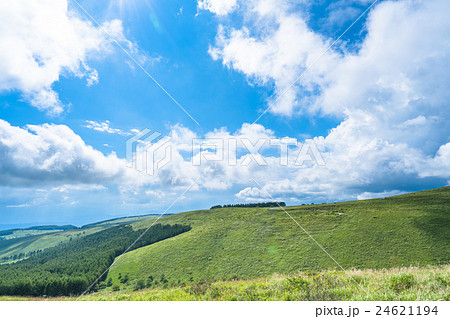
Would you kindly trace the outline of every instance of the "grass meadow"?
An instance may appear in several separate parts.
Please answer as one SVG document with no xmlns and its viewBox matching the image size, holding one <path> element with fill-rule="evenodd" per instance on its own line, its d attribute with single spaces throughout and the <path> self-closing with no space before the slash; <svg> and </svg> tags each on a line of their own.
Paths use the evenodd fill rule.
<svg viewBox="0 0 450 319">
<path fill-rule="evenodd" d="M 450 300 L 450 265 L 444 266 L 396 268 L 376 270 L 371 269 L 361 270 L 352 269 L 346 272 L 333 270 L 300 272 L 294 275 L 274 275 L 258 279 L 195 283 L 180 287 L 162 287 L 151 289 L 146 288 L 134 291 L 104 291 L 82 297 L 81 300 L 127 300 L 131 301 L 150 300 L 206 300 L 253 301 L 276 300 L 280 301 L 301 300 L 331 300 L 368 300 L 398 301 L 431 300 Z"/>
</svg>

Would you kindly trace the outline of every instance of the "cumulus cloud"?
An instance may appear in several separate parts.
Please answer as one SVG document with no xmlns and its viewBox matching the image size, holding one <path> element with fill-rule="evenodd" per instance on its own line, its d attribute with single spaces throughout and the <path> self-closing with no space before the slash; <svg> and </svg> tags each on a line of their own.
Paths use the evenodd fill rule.
<svg viewBox="0 0 450 319">
<path fill-rule="evenodd" d="M 234 69 L 246 75 L 250 82 L 260 85 L 265 85 L 274 88 L 274 95 L 267 101 L 270 105 L 281 96 L 284 96 L 269 110 L 275 114 L 290 116 L 302 109 L 306 108 L 312 103 L 308 97 L 323 81 L 323 73 L 328 67 L 336 62 L 336 55 L 332 52 L 323 56 L 321 60 L 316 63 L 316 73 L 308 72 L 291 89 L 287 90 L 302 73 L 325 51 L 331 42 L 323 36 L 312 31 L 308 26 L 304 17 L 296 13 L 291 12 L 286 1 L 253 0 L 246 3 L 244 13 L 246 21 L 251 21 L 239 29 L 222 23 L 219 27 L 214 46 L 209 49 L 209 53 L 214 60 L 221 60 L 226 67 Z M 300 96 L 299 90 L 305 92 Z"/>
<path fill-rule="evenodd" d="M 289 116 L 299 112 L 320 112 L 342 116 L 347 108 L 373 108 L 380 105 L 392 104 L 398 108 L 420 108 L 419 104 L 428 103 L 430 108 L 442 108 L 442 102 L 449 99 L 443 85 L 430 85 L 430 80 L 439 81 L 443 80 L 448 81 L 449 77 L 442 71 L 444 65 L 448 65 L 449 53 L 448 44 L 450 24 L 443 13 L 449 4 L 444 0 L 422 1 L 405 0 L 396 2 L 386 1 L 375 7 L 366 22 L 367 35 L 357 52 L 353 53 L 338 44 L 339 50 L 344 49 L 343 54 L 331 49 L 269 110 L 273 113 Z M 268 104 L 281 95 L 298 77 L 324 53 L 332 40 L 310 29 L 304 16 L 293 10 L 286 1 L 254 0 L 247 3 L 244 14 L 249 22 L 242 27 L 237 29 L 231 25 L 220 25 L 218 31 L 215 43 L 209 51 L 213 59 L 221 60 L 224 65 L 247 75 L 249 80 L 259 85 L 274 85 L 274 94 Z M 426 28 L 421 27 L 426 21 L 432 21 Z"/>
<path fill-rule="evenodd" d="M 235 10 L 237 6 L 237 0 L 202 0 L 198 1 L 198 9 L 210 11 L 218 16 L 223 16 L 228 14 Z"/>
<path fill-rule="evenodd" d="M 305 202 L 385 196 L 427 187 L 443 186 L 450 184 L 450 145 L 448 131 L 450 120 L 448 108 L 450 77 L 447 71 L 450 60 L 450 21 L 445 14 L 450 11 L 450 2 L 443 0 L 401 0 L 382 2 L 372 10 L 365 24 L 366 34 L 358 43 L 357 49 L 347 49 L 344 43 L 338 43 L 339 48 L 328 51 L 270 110 L 273 114 L 287 116 L 306 114 L 313 116 L 335 116 L 342 121 L 325 136 L 314 137 L 313 141 L 320 151 L 326 165 L 317 165 L 312 158 L 300 167 L 295 165 L 296 157 L 289 157 L 288 165 L 280 165 L 279 145 L 267 143 L 268 139 L 282 139 L 275 132 L 259 124 L 244 123 L 240 129 L 232 132 L 225 128 L 217 129 L 200 136 L 186 127 L 178 125 L 171 127 L 170 140 L 162 139 L 153 144 L 159 151 L 154 157 L 161 161 L 166 155 L 165 143 L 171 147 L 171 161 L 152 176 L 125 167 L 125 161 L 113 153 L 107 156 L 89 146 L 66 125 L 28 125 L 23 129 L 0 120 L 0 184 L 11 186 L 50 185 L 68 190 L 67 185 L 119 185 L 124 204 L 148 205 L 150 201 L 172 197 L 177 188 L 185 188 L 200 176 L 194 190 L 234 190 L 238 199 L 246 200 L 268 200 L 267 191 L 274 199 Z M 88 84 L 96 84 L 99 75 L 86 64 L 87 57 L 94 52 L 108 50 L 100 31 L 67 10 L 66 1 L 58 0 L 51 3 L 53 9 L 47 12 L 39 6 L 50 5 L 50 1 L 43 1 L 21 9 L 34 19 L 22 19 L 1 6 L 0 33 L 11 36 L 0 37 L 0 44 L 18 51 L 17 57 L 7 50 L 0 52 L 0 90 L 20 90 L 35 106 L 53 113 L 61 113 L 64 107 L 51 86 L 62 75 L 68 74 L 87 78 Z M 323 53 L 333 40 L 309 27 L 307 14 L 294 10 L 290 1 L 254 0 L 238 1 L 198 1 L 198 7 L 223 17 L 239 6 L 239 13 L 244 15 L 243 26 L 235 26 L 222 17 L 216 38 L 209 51 L 212 58 L 222 62 L 224 66 L 244 74 L 252 84 L 273 88 L 274 95 L 266 102 L 273 102 Z M 111 127 L 109 122 L 88 121 L 85 125 L 97 131 L 120 134 L 130 133 Z M 45 12 L 61 24 L 48 30 L 39 25 L 36 12 Z M 124 42 L 120 20 L 105 24 L 108 32 Z M 249 145 L 261 151 L 262 164 L 248 153 Z M 341 5 L 333 17 L 355 15 Z M 289 152 L 296 155 L 303 150 L 302 145 L 291 145 Z M 59 30 L 70 30 L 67 40 L 56 46 L 62 36 Z M 18 25 L 17 31 L 7 30 L 8 23 Z M 28 67 L 28 79 L 17 65 Z M 210 139 L 203 144 L 194 144 L 194 139 Z M 235 159 L 229 144 L 236 143 Z M 253 178 L 263 186 L 263 191 L 254 185 Z M 30 29 L 37 30 L 29 38 L 25 36 Z M 132 51 L 134 45 L 130 42 L 126 46 Z"/>
<path fill-rule="evenodd" d="M 448 181 L 448 151 L 450 116 L 448 109 L 450 76 L 446 70 L 450 62 L 450 21 L 446 17 L 450 2 L 443 0 L 404 0 L 400 1 L 384 1 L 373 8 L 365 22 L 366 36 L 360 40 L 356 51 L 340 43 L 326 53 L 269 111 L 275 115 L 290 116 L 305 114 L 312 116 L 333 116 L 341 119 L 342 123 L 330 131 L 330 135 L 315 139 L 323 151 L 326 167 L 294 173 L 283 179 L 281 174 L 265 182 L 264 187 L 275 196 L 294 194 L 307 198 L 312 195 L 324 199 L 342 195 L 356 198 L 364 187 L 368 194 L 410 190 L 419 187 L 445 185 Z M 274 88 L 274 94 L 267 102 L 267 106 L 281 95 L 326 49 L 332 40 L 308 27 L 308 15 L 293 9 L 288 1 L 252 0 L 243 4 L 244 25 L 237 28 L 228 21 L 219 26 L 215 42 L 209 50 L 213 59 L 221 61 L 225 66 L 245 74 L 252 84 Z M 237 194 L 242 197 L 255 195 L 255 189 L 248 188 Z M 340 15 L 345 7 L 341 3 L 336 8 L 335 16 Z"/>
<path fill-rule="evenodd" d="M 261 125 L 246 123 L 233 133 L 224 128 L 208 132 L 200 137 L 188 129 L 179 125 L 173 127 L 170 140 L 162 141 L 171 147 L 171 161 L 153 176 L 152 185 L 158 185 L 162 188 L 186 187 L 198 178 L 198 189 L 215 190 L 227 190 L 242 187 L 236 194 L 238 198 L 251 201 L 270 199 L 268 193 L 278 200 L 288 200 L 296 202 L 325 201 L 374 197 L 414 190 L 425 185 L 442 186 L 447 184 L 449 177 L 450 147 L 444 146 L 430 157 L 420 150 L 409 147 L 405 144 L 393 144 L 375 136 L 369 136 L 363 133 L 377 123 L 365 113 L 361 112 L 332 130 L 327 137 L 317 137 L 312 140 L 319 154 L 313 152 L 306 141 L 299 140 L 297 144 L 291 143 L 292 137 L 278 138 L 275 133 Z M 272 141 L 287 141 L 287 162 L 283 161 L 283 156 L 279 144 Z M 160 153 L 155 156 L 157 162 L 167 155 L 164 148 L 159 148 Z M 251 145 L 257 145 L 255 155 L 260 156 L 261 161 L 252 156 Z M 262 185 L 264 189 L 260 191 L 253 179 Z M 199 139 L 205 144 L 192 142 Z M 355 135 L 356 130 L 361 132 L 361 136 Z M 251 144 L 243 143 L 250 140 Z"/>
<path fill-rule="evenodd" d="M 124 183 L 128 174 L 125 161 L 120 159 L 113 153 L 107 156 L 88 145 L 67 126 L 47 124 L 41 125 L 28 125 L 24 128 L 12 126 L 4 120 L 0 120 L 0 155 L 1 159 L 0 166 L 0 184 L 10 186 L 31 186 L 35 187 L 41 185 L 90 184 L 94 185 Z"/>
<path fill-rule="evenodd" d="M 19 187 L 48 188 L 41 194 L 70 194 L 83 191 L 106 191 L 105 187 L 116 186 L 120 189 L 119 195 L 124 205 L 143 205 L 147 207 L 153 200 L 172 199 L 178 190 L 183 190 L 198 179 L 193 191 L 236 191 L 237 198 L 249 201 L 275 199 L 296 202 L 325 201 L 341 199 L 364 198 L 413 190 L 425 183 L 435 186 L 445 185 L 450 180 L 450 143 L 443 146 L 431 157 L 406 145 L 390 144 L 383 139 L 342 135 L 372 125 L 370 118 L 361 113 L 359 119 L 342 123 L 348 130 L 337 128 L 325 137 L 316 137 L 313 141 L 325 163 L 320 163 L 307 142 L 302 140 L 297 144 L 290 142 L 293 138 L 287 137 L 280 138 L 272 131 L 259 124 L 245 124 L 238 130 L 231 132 L 225 128 L 215 130 L 199 136 L 188 128 L 178 125 L 172 127 L 169 139 L 161 139 L 154 142 L 154 159 L 156 164 L 168 155 L 170 160 L 151 175 L 145 170 L 138 170 L 128 167 L 125 159 L 118 158 L 114 152 L 107 156 L 88 145 L 67 126 L 50 124 L 38 125 L 28 125 L 24 128 L 15 127 L 0 119 L 0 187 Z M 286 163 L 280 147 L 279 141 L 286 141 Z M 263 186 L 263 191 L 256 186 L 253 179 Z M 196 143 L 195 140 L 206 141 L 206 145 Z M 26 204 L 39 203 L 30 199 Z M 162 146 L 169 146 L 170 153 Z"/>
<path fill-rule="evenodd" d="M 69 9 L 67 0 L 48 0 L 36 1 L 18 0 L 16 1 L 1 1 L 0 9 L 0 91 L 17 91 L 23 94 L 24 98 L 33 106 L 52 115 L 57 115 L 63 112 L 65 107 L 58 94 L 51 86 L 63 76 L 73 76 L 81 78 L 85 78 L 88 86 L 96 84 L 99 79 L 98 72 L 87 64 L 88 60 L 94 56 L 98 57 L 111 51 L 112 46 L 101 29 L 82 19 L 74 11 Z M 127 46 L 134 48 L 133 44 L 124 38 L 121 21 L 113 20 L 105 23 L 102 27 Z"/>
</svg>

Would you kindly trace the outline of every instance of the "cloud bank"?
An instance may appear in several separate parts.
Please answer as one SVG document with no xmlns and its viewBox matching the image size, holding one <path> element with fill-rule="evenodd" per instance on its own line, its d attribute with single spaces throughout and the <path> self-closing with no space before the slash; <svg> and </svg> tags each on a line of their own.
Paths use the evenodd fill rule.
<svg viewBox="0 0 450 319">
<path fill-rule="evenodd" d="M 127 174 L 125 161 L 120 159 L 113 153 L 106 156 L 85 143 L 81 138 L 65 125 L 46 124 L 42 125 L 28 125 L 24 128 L 14 127 L 4 120 L 0 120 L 0 185 L 15 186 L 27 186 L 31 187 L 72 184 L 102 184 L 125 183 Z"/>
<path fill-rule="evenodd" d="M 15 127 L 0 119 L 0 185 L 11 187 L 37 187 L 90 189 L 99 185 L 118 187 L 126 204 L 150 199 L 159 200 L 186 188 L 199 178 L 193 190 L 202 191 L 236 191 L 237 198 L 249 201 L 269 199 L 266 192 L 278 200 L 286 200 L 295 202 L 324 201 L 382 196 L 423 188 L 425 184 L 433 187 L 448 184 L 450 180 L 450 142 L 444 145 L 432 156 L 428 156 L 419 150 L 411 148 L 404 144 L 396 145 L 377 138 L 362 139 L 358 136 L 343 136 L 347 131 L 364 130 L 368 120 L 363 113 L 360 119 L 345 122 L 325 137 L 316 137 L 313 141 L 325 163 L 318 163 L 316 155 L 312 154 L 303 140 L 297 145 L 290 144 L 286 163 L 278 144 L 270 141 L 287 141 L 293 137 L 279 137 L 272 131 L 259 124 L 245 124 L 237 131 L 231 132 L 225 128 L 215 130 L 199 136 L 188 128 L 178 125 L 172 126 L 169 141 L 158 140 L 154 144 L 163 143 L 170 146 L 170 162 L 152 176 L 127 166 L 127 161 L 112 153 L 107 156 L 87 144 L 66 125 L 29 125 L 24 128 Z M 167 155 L 165 148 L 160 148 L 155 154 L 155 163 Z M 263 186 L 264 190 L 259 189 L 253 179 Z M 202 144 L 196 143 L 197 138 L 207 143 Z M 230 146 L 235 141 L 236 153 Z M 220 143 L 211 147 L 211 141 Z M 257 152 L 251 153 L 254 145 Z M 302 156 L 299 166 L 296 162 Z"/>
<path fill-rule="evenodd" d="M 355 49 L 340 41 L 331 50 L 326 51 L 333 40 L 309 27 L 307 14 L 295 10 L 289 1 L 253 0 L 239 3 L 243 17 L 243 26 L 235 27 L 232 20 L 221 21 L 216 38 L 209 51 L 212 58 L 223 63 L 225 67 L 244 74 L 252 84 L 273 88 L 273 93 L 262 110 L 280 97 L 269 111 L 274 115 L 287 117 L 304 116 L 333 116 L 342 120 L 327 136 L 316 138 L 324 151 L 327 168 L 290 174 L 288 179 L 282 179 L 283 173 L 263 185 L 274 194 L 319 194 L 324 197 L 332 197 L 341 193 L 357 197 L 360 190 L 373 193 L 407 190 L 448 184 L 448 152 L 450 137 L 448 129 L 450 125 L 449 98 L 450 75 L 445 71 L 450 63 L 450 21 L 445 15 L 450 9 L 450 2 L 443 0 L 418 0 L 384 1 L 375 6 L 368 16 L 364 26 L 366 33 Z M 238 194 L 242 198 L 255 198 L 257 190 L 249 187 Z M 313 66 L 289 89 L 290 85 L 313 64 Z"/>
<path fill-rule="evenodd" d="M 221 139 L 226 146 L 231 139 L 248 140 L 253 145 L 262 139 L 284 138 L 263 125 L 245 123 L 236 131 L 220 128 L 201 135 L 179 124 L 170 128 L 172 160 L 152 177 L 127 168 L 125 161 L 113 153 L 107 156 L 88 145 L 67 126 L 50 124 L 15 127 L 4 121 L 0 121 L 0 184 L 15 187 L 64 187 L 68 185 L 117 185 L 126 203 L 166 198 L 179 189 L 184 189 L 200 176 L 196 191 L 233 191 L 239 200 L 268 200 L 266 191 L 276 199 L 303 202 L 375 197 L 450 184 L 450 126 L 449 97 L 450 76 L 447 71 L 450 60 L 450 20 L 446 17 L 450 9 L 450 2 L 442 0 L 402 0 L 382 2 L 373 8 L 365 23 L 365 35 L 354 49 L 340 43 L 324 55 L 270 110 L 271 115 L 288 117 L 303 116 L 334 116 L 342 121 L 326 135 L 313 138 L 326 163 L 323 167 L 307 161 L 304 166 L 280 165 L 280 155 L 267 145 L 262 145 L 263 158 L 267 165 L 258 165 L 255 160 L 248 162 L 239 143 L 237 163 L 247 161 L 247 165 L 229 165 L 229 161 L 202 161 L 200 165 L 191 165 L 201 154 L 192 151 L 193 140 L 197 138 Z M 208 10 L 221 18 L 217 35 L 209 50 L 211 57 L 229 68 L 245 75 L 250 83 L 274 89 L 267 103 L 273 102 L 324 52 L 333 40 L 311 28 L 306 14 L 293 9 L 289 1 L 260 0 L 240 1 L 209 1 L 198 1 L 199 10 Z M 0 46 L 17 47 L 17 56 L 8 51 L 0 52 L 0 90 L 18 90 L 36 106 L 53 114 L 61 113 L 64 107 L 51 85 L 63 75 L 85 77 L 94 84 L 98 75 L 85 64 L 88 56 L 96 51 L 108 52 L 107 45 L 98 30 L 67 10 L 67 2 L 59 0 L 47 14 L 55 14 L 55 21 L 61 24 L 44 31 L 34 19 L 26 19 L 16 13 L 3 14 L 11 9 L 0 10 L 6 20 L 0 19 L 0 30 L 9 36 L 1 37 Z M 125 135 L 129 133 L 111 127 L 109 122 L 90 122 L 85 125 L 98 131 Z M 37 18 L 42 5 L 50 6 L 49 0 L 18 11 Z M 226 16 L 238 8 L 244 25 L 235 26 Z M 117 20 L 110 27 L 116 35 L 121 33 L 121 24 Z M 223 151 L 225 159 L 230 155 L 224 146 L 222 150 L 204 150 L 203 155 Z M 19 25 L 16 31 L 7 30 L 5 21 Z M 66 30 L 72 38 L 60 39 L 59 30 Z M 27 33 L 34 28 L 40 33 L 27 38 Z M 79 47 L 69 48 L 63 43 L 78 43 Z M 263 192 L 253 183 L 253 178 L 264 187 Z M 293 146 L 290 150 L 295 153 L 301 146 Z M 27 66 L 27 74 L 18 66 Z M 61 41 L 62 47 L 51 46 Z M 87 35 L 80 40 L 80 32 Z"/>
</svg>

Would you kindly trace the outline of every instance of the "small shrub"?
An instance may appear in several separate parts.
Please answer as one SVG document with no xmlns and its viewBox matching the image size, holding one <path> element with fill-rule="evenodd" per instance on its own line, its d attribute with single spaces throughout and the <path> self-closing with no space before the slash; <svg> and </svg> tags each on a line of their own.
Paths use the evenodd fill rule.
<svg viewBox="0 0 450 319">
<path fill-rule="evenodd" d="M 150 277 L 149 275 L 146 281 L 146 287 L 149 288 L 154 284 L 153 279 L 154 279 L 153 276 L 150 275 Z"/>
<path fill-rule="evenodd" d="M 325 301 L 340 300 L 341 296 L 334 291 L 337 288 L 342 285 L 336 278 L 328 275 L 319 274 L 313 278 L 313 282 L 310 286 L 310 289 L 306 291 L 305 299 L 312 301 L 318 300 Z"/>
<path fill-rule="evenodd" d="M 211 289 L 210 287 L 209 294 L 212 300 L 218 299 L 220 298 L 222 294 L 222 290 L 218 287 L 212 287 Z"/>
<path fill-rule="evenodd" d="M 102 290 L 106 288 L 107 286 L 108 285 L 104 282 L 102 282 L 98 284 L 98 290 Z"/>
<path fill-rule="evenodd" d="M 160 280 L 161 284 L 164 284 L 168 283 L 168 280 L 165 276 L 165 274 L 162 274 Z"/>
<path fill-rule="evenodd" d="M 129 277 L 128 272 L 125 276 L 120 279 L 120 282 L 123 284 L 127 283 L 129 279 Z"/>
<path fill-rule="evenodd" d="M 438 285 L 445 287 L 449 286 L 450 284 L 449 280 L 442 275 L 441 274 L 437 274 L 434 276 L 434 280 L 438 283 Z"/>
<path fill-rule="evenodd" d="M 117 285 L 113 285 L 112 287 L 112 291 L 119 291 L 120 289 L 121 288 Z"/>
<path fill-rule="evenodd" d="M 251 285 L 245 289 L 244 294 L 245 292 L 244 300 L 248 300 L 253 301 L 259 300 L 259 295 L 257 291 L 257 288 L 253 285 Z"/>
<path fill-rule="evenodd" d="M 211 285 L 211 283 L 207 282 L 198 282 L 200 283 L 195 283 L 190 286 L 189 289 L 189 293 L 193 295 L 205 295 L 210 287 Z"/>
<path fill-rule="evenodd" d="M 415 285 L 416 282 L 414 276 L 411 274 L 401 273 L 403 274 L 392 276 L 389 280 L 389 285 L 391 289 L 398 293 L 402 291 L 407 290 L 411 288 Z"/>
<path fill-rule="evenodd" d="M 308 289 L 309 285 L 309 283 L 307 280 L 300 276 L 296 276 L 298 277 L 293 277 L 287 278 L 287 281 L 285 285 L 285 289 L 293 291 L 304 290 Z"/>
<path fill-rule="evenodd" d="M 142 279 L 137 280 L 134 284 L 133 289 L 136 290 L 140 290 L 145 288 L 146 286 L 146 284 L 144 280 Z"/>
</svg>

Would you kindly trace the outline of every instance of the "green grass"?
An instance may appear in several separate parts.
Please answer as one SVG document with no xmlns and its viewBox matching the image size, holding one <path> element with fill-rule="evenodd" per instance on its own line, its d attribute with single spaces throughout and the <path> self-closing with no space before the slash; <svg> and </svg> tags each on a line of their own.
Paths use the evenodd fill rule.
<svg viewBox="0 0 450 319">
<path fill-rule="evenodd" d="M 163 274 L 168 281 L 167 285 L 187 285 L 193 283 L 223 281 L 266 277 L 275 274 L 291 274 L 300 271 L 330 269 L 338 266 L 286 214 L 280 209 L 256 208 L 224 208 L 175 214 L 161 219 L 162 223 L 192 225 L 191 231 L 155 244 L 129 252 L 117 261 L 108 274 L 116 288 L 131 290 L 138 280 L 145 280 L 150 276 L 160 278 Z M 289 207 L 285 208 L 293 218 L 345 268 L 370 269 L 448 264 L 450 260 L 450 187 L 380 199 L 329 204 Z M 151 220 L 133 224 L 135 228 L 145 228 L 151 225 Z M 119 275 L 128 274 L 130 280 L 123 285 L 119 280 Z"/>
<path fill-rule="evenodd" d="M 256 279 L 208 283 L 190 283 L 183 287 L 173 287 L 146 289 L 131 292 L 126 290 L 113 292 L 107 291 L 96 293 L 82 297 L 81 300 L 109 301 L 124 300 L 130 301 L 151 300 L 244 300 L 248 301 L 257 300 L 383 300 L 391 301 L 405 300 L 450 300 L 450 266 L 430 266 L 419 268 L 414 267 L 384 270 L 351 270 L 346 273 L 342 271 L 330 270 L 315 272 L 308 271 L 289 276 L 276 274 L 268 277 Z"/>
</svg>

